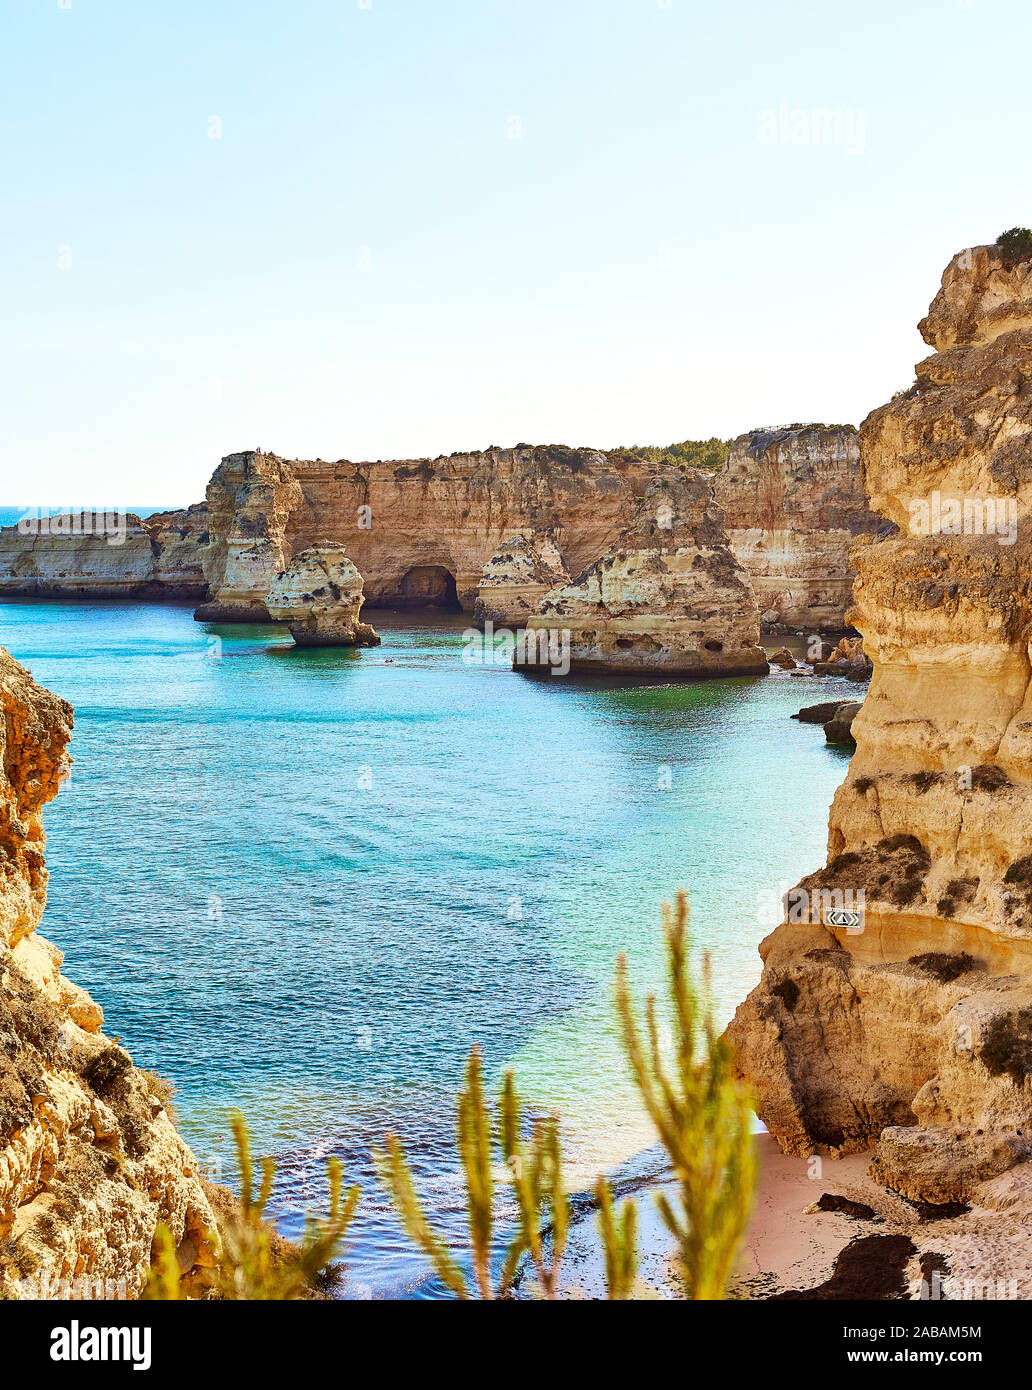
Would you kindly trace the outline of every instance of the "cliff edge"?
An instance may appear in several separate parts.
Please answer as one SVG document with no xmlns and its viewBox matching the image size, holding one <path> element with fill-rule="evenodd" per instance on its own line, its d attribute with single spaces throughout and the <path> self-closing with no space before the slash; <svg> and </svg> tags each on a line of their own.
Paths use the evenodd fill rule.
<svg viewBox="0 0 1032 1390">
<path fill-rule="evenodd" d="M 79 1297 L 132 1297 L 140 1291 L 150 1262 L 156 1225 L 166 1223 L 176 1241 L 181 1269 L 187 1277 L 215 1264 L 216 1223 L 192 1155 L 176 1131 L 154 1079 L 134 1067 L 128 1054 L 102 1034 L 103 1013 L 89 995 L 61 975 L 62 953 L 36 933 L 45 906 L 47 881 L 41 808 L 55 796 L 69 766 L 66 748 L 72 729 L 72 707 L 37 684 L 25 669 L 0 647 L 0 1175 L 0 1298 Z"/>
<path fill-rule="evenodd" d="M 1029 507 L 1032 500 L 1032 261 L 1014 262 L 997 246 L 982 246 L 954 257 L 920 330 L 935 353 L 917 365 L 916 384 L 870 414 L 861 427 L 861 460 L 872 507 L 899 528 L 899 535 L 858 546 L 853 622 L 875 667 L 869 693 L 851 728 L 858 747 L 831 808 L 827 864 L 787 896 L 785 921 L 762 943 L 762 981 L 738 1011 L 729 1032 L 765 1123 L 788 1153 L 873 1151 L 872 1173 L 883 1185 L 913 1200 L 1027 1208 L 1032 1196 L 1032 770 L 1032 567 Z"/>
</svg>

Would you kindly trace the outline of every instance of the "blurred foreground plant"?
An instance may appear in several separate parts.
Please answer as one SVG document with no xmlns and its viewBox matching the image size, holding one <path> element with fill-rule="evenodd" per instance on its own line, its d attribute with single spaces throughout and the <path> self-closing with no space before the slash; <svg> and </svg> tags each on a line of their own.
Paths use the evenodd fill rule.
<svg viewBox="0 0 1032 1390">
<path fill-rule="evenodd" d="M 235 1113 L 231 1118 L 241 1180 L 240 1205 L 221 1226 L 222 1255 L 219 1264 L 208 1276 L 208 1297 L 227 1300 L 290 1300 L 305 1296 L 325 1278 L 332 1262 L 339 1254 L 361 1193 L 357 1185 L 343 1192 L 343 1166 L 337 1158 L 328 1158 L 329 1216 L 322 1218 L 307 1215 L 305 1234 L 299 1246 L 285 1255 L 273 1252 L 274 1235 L 265 1218 L 275 1176 L 275 1161 L 270 1158 L 261 1159 L 261 1183 L 255 1194 L 255 1173 L 248 1130 L 242 1115 Z M 168 1228 L 161 1224 L 156 1233 L 157 1257 L 152 1266 L 142 1298 L 154 1300 L 178 1300 L 184 1298 L 174 1241 Z"/>
<path fill-rule="evenodd" d="M 686 896 L 678 893 L 673 909 L 664 905 L 663 920 L 673 1024 L 673 1063 L 663 1063 L 654 995 L 646 999 L 644 1036 L 636 1019 L 623 955 L 616 964 L 616 1006 L 632 1076 L 671 1162 L 679 1193 L 674 1203 L 662 1192 L 655 1197 L 661 1216 L 677 1242 L 677 1266 L 686 1299 L 721 1300 L 750 1215 L 755 1179 L 750 1102 L 734 1075 L 732 1052 L 713 1024 L 707 983 L 701 999 L 691 981 L 687 936 L 689 912 Z M 569 1229 L 569 1200 L 563 1187 L 559 1119 L 553 1116 L 533 1124 L 529 1152 L 520 1144 L 521 1106 L 512 1073 L 505 1074 L 493 1135 L 491 1111 L 484 1098 L 481 1055 L 476 1047 L 470 1053 L 457 1110 L 457 1145 L 464 1175 L 473 1284 L 471 1288 L 452 1251 L 431 1225 L 418 1199 L 410 1168 L 397 1135 L 389 1135 L 376 1163 L 407 1233 L 429 1258 L 442 1282 L 458 1298 L 492 1299 L 510 1296 L 520 1260 L 529 1255 L 543 1296 L 553 1299 L 560 1295 L 560 1268 Z M 609 1184 L 600 1176 L 594 1188 L 608 1299 L 627 1300 L 644 1291 L 638 1282 L 637 1207 L 630 1198 L 617 1210 Z M 495 1182 L 492 1158 L 495 1141 L 510 1169 L 519 1225 L 505 1252 L 496 1287 L 491 1271 Z"/>
<path fill-rule="evenodd" d="M 474 1280 L 472 1289 L 445 1241 L 435 1232 L 418 1199 L 411 1171 L 398 1136 L 389 1133 L 385 1141 L 386 1153 L 375 1154 L 379 1175 L 388 1189 L 405 1230 L 432 1263 L 440 1279 L 457 1298 L 495 1299 L 509 1296 L 520 1260 L 529 1254 L 543 1296 L 557 1298 L 560 1265 L 568 1231 L 569 1205 L 562 1181 L 562 1159 L 558 1117 L 537 1118 L 532 1126 L 528 1149 L 521 1139 L 521 1106 L 512 1073 L 506 1073 L 495 1117 L 485 1099 L 480 1050 L 473 1046 L 467 1062 L 464 1087 L 459 1092 L 457 1107 L 457 1146 L 465 1180 L 469 1243 Z M 518 1213 L 518 1227 L 506 1249 L 497 1285 L 491 1272 L 495 1182 L 492 1147 L 496 1140 L 509 1169 Z"/>
<path fill-rule="evenodd" d="M 756 1176 L 750 1105 L 747 1092 L 735 1077 L 732 1048 L 717 1032 L 712 1018 L 707 961 L 702 998 L 696 993 L 690 977 L 687 933 L 689 910 L 686 895 L 678 892 L 673 908 L 664 905 L 663 920 L 673 1015 L 673 1058 L 669 1066 L 663 1061 L 654 995 L 645 1000 L 644 1030 L 640 1029 L 628 984 L 625 956 L 617 958 L 616 1001 L 624 1046 L 638 1090 L 670 1158 L 678 1190 L 676 1204 L 660 1191 L 655 1198 L 660 1215 L 678 1244 L 677 1267 L 686 1299 L 722 1300 L 750 1215 Z M 611 1288 L 622 1276 L 619 1270 L 609 1276 L 610 1254 L 607 1246 L 607 1273 Z"/>
</svg>

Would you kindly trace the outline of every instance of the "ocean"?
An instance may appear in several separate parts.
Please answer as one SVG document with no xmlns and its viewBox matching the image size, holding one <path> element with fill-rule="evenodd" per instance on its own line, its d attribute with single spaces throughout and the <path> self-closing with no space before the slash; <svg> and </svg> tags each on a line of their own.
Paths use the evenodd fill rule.
<svg viewBox="0 0 1032 1390">
<path fill-rule="evenodd" d="M 136 1062 L 174 1081 L 181 1129 L 207 1172 L 233 1184 L 229 1110 L 246 1114 L 258 1149 L 279 1161 L 275 1215 L 284 1232 L 298 1232 L 306 1206 L 319 1204 L 325 1156 L 338 1153 L 364 1193 L 347 1251 L 347 1297 L 436 1296 L 440 1291 L 399 1231 L 374 1174 L 370 1152 L 390 1130 L 402 1136 L 433 1219 L 455 1240 L 461 1232 L 461 1193 L 453 1144 L 453 1100 L 470 1044 L 479 1043 L 492 1085 L 511 1066 L 532 1110 L 560 1110 L 575 1185 L 625 1160 L 650 1142 L 617 1045 L 610 998 L 615 955 L 626 950 L 635 985 L 652 990 L 663 981 L 659 906 L 681 886 L 691 894 L 694 941 L 711 955 L 715 1009 L 724 1020 L 760 976 L 757 946 L 776 920 L 776 896 L 824 860 L 828 805 L 848 758 L 825 745 L 821 729 L 788 718 L 799 706 L 853 691 L 838 680 L 782 676 L 687 683 L 539 679 L 462 661 L 464 617 L 363 612 L 384 638 L 376 650 L 295 649 L 282 627 L 198 625 L 185 605 L 11 600 L 0 605 L 0 642 L 76 709 L 73 777 L 46 812 L 51 892 L 41 932 L 66 951 L 65 974 L 91 992 Z"/>
</svg>

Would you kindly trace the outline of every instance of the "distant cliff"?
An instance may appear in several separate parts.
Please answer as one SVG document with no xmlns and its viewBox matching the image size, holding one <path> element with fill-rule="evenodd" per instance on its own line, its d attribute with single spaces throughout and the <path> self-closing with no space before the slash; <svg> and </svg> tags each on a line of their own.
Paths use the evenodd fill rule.
<svg viewBox="0 0 1032 1390">
<path fill-rule="evenodd" d="M 663 469 L 649 484 L 631 523 L 608 549 L 576 579 L 551 590 L 527 623 L 527 635 L 540 645 L 542 636 L 551 631 L 569 632 L 570 664 L 575 669 L 632 672 L 667 672 L 693 676 L 766 675 L 768 663 L 760 645 L 760 618 L 748 579 L 731 552 L 721 512 L 714 502 L 709 479 L 699 470 Z"/>
<path fill-rule="evenodd" d="M 250 450 L 224 457 L 209 482 L 205 504 L 142 519 L 129 515 L 123 536 L 100 534 L 75 515 L 27 536 L 14 526 L 0 529 L 0 596 L 45 595 L 198 599 L 201 620 L 267 621 L 265 598 L 275 578 L 300 551 L 322 540 L 345 545 L 362 578 L 370 607 L 440 607 L 522 626 L 548 590 L 596 562 L 634 520 L 649 481 L 672 469 L 664 451 L 643 450 L 643 455 L 585 448 L 521 445 L 432 458 L 369 462 L 298 460 Z M 722 470 L 701 473 L 724 512 L 731 550 L 745 570 L 769 627 L 828 630 L 841 627 L 852 579 L 847 552 L 857 535 L 876 529 L 860 488 L 855 435 L 850 429 L 812 426 L 740 436 Z"/>
<path fill-rule="evenodd" d="M 774 630 L 833 631 L 843 629 L 855 574 L 850 562 L 850 550 L 859 535 L 876 533 L 880 522 L 868 506 L 862 486 L 858 434 L 852 426 L 794 425 L 782 429 L 747 433 L 734 440 L 727 462 L 715 478 L 715 498 L 724 511 L 731 547 L 751 579 L 765 626 Z"/>
<path fill-rule="evenodd" d="M 650 466 L 631 456 L 612 458 L 592 449 L 520 446 L 430 459 L 368 463 L 285 460 L 271 454 L 244 453 L 227 456 L 216 471 L 207 490 L 213 548 L 207 565 L 211 597 L 198 616 L 229 619 L 262 615 L 265 594 L 290 557 L 309 544 L 324 540 L 343 542 L 363 578 L 367 605 L 397 607 L 430 606 L 473 609 L 485 565 L 511 536 L 546 531 L 557 536 L 568 571 L 576 574 L 607 547 L 630 518 L 650 472 Z"/>
<path fill-rule="evenodd" d="M 25 524 L 0 528 L 0 596 L 132 597 L 198 599 L 208 594 L 205 564 L 209 548 L 208 515 L 204 503 L 186 509 L 155 514 L 143 520 L 134 514 L 74 513 L 55 517 L 29 518 Z"/>
</svg>

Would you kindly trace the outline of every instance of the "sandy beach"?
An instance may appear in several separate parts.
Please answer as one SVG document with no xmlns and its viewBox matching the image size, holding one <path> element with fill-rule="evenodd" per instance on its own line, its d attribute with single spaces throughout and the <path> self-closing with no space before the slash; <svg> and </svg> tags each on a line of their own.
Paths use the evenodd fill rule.
<svg viewBox="0 0 1032 1390">
<path fill-rule="evenodd" d="M 962 1211 L 958 1206 L 937 1208 L 911 1203 L 877 1185 L 869 1175 L 870 1153 L 834 1158 L 784 1156 L 768 1133 L 756 1135 L 759 1170 L 755 1209 L 728 1296 L 732 1300 L 810 1299 L 815 1300 L 913 1300 L 974 1301 L 1024 1298 L 1032 1288 L 1032 1267 L 1026 1231 L 1015 1232 L 1011 1208 L 1020 1199 L 1023 1177 L 1007 1175 L 990 1185 L 985 1204 Z M 639 1208 L 640 1297 L 676 1298 L 671 1241 L 650 1197 L 660 1189 L 675 1190 L 668 1176 L 617 1183 L 617 1194 L 634 1196 Z M 593 1210 L 584 1208 L 572 1224 L 564 1265 L 566 1297 L 605 1298 L 604 1270 Z"/>
</svg>

